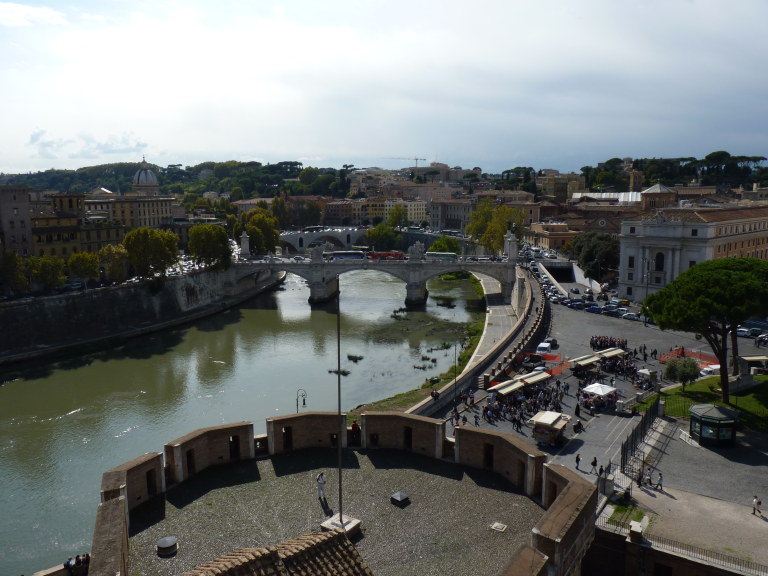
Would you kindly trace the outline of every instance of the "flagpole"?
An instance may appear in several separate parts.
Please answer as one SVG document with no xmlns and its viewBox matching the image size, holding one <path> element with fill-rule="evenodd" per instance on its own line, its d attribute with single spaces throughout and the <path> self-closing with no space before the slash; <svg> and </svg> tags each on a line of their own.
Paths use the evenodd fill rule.
<svg viewBox="0 0 768 576">
<path fill-rule="evenodd" d="M 342 442 L 346 428 L 345 423 L 342 419 L 341 406 L 341 352 L 340 347 L 341 343 L 340 332 L 340 289 L 339 276 L 337 273 L 336 317 L 337 339 L 337 412 L 339 424 L 339 432 L 337 444 L 338 454 L 338 493 L 339 521 L 342 529 L 346 532 L 343 515 L 343 494 L 342 471 Z"/>
</svg>

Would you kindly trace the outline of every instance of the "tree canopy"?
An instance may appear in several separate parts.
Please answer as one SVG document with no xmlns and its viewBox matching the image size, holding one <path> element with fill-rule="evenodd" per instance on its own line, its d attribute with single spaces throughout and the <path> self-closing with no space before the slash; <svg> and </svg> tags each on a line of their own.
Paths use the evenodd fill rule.
<svg viewBox="0 0 768 576">
<path fill-rule="evenodd" d="M 372 250 L 383 251 L 392 250 L 398 246 L 401 236 L 397 234 L 392 226 L 384 223 L 380 223 L 373 228 L 367 229 L 364 235 L 365 240 Z"/>
<path fill-rule="evenodd" d="M 447 236 L 441 236 L 431 244 L 427 251 L 432 252 L 450 252 L 458 254 L 461 254 L 461 245 L 457 238 Z"/>
<path fill-rule="evenodd" d="M 570 253 L 577 261 L 578 265 L 584 272 L 587 277 L 595 279 L 600 283 L 608 274 L 610 269 L 617 269 L 619 262 L 619 241 L 607 234 L 592 231 L 580 234 L 575 237 L 571 245 Z"/>
<path fill-rule="evenodd" d="M 657 292 L 646 297 L 641 312 L 652 317 L 662 330 L 670 329 L 691 332 L 701 335 L 710 346 L 722 367 L 720 376 L 723 401 L 727 403 L 729 399 L 728 341 L 730 336 L 733 352 L 733 373 L 738 374 L 738 341 L 735 327 L 756 314 L 764 316 L 768 313 L 768 262 L 752 258 L 726 258 L 698 263 Z"/>
<path fill-rule="evenodd" d="M 88 252 L 78 252 L 71 255 L 67 262 L 67 267 L 71 276 L 87 281 L 91 279 L 96 279 L 99 275 L 99 258 L 96 254 Z"/>
<path fill-rule="evenodd" d="M 170 231 L 143 227 L 132 230 L 125 235 L 123 242 L 131 265 L 136 275 L 150 278 L 157 274 L 164 276 L 168 268 L 178 262 L 179 251 L 178 247 L 179 239 L 177 235 Z"/>
<path fill-rule="evenodd" d="M 207 266 L 225 269 L 230 268 L 232 251 L 230 241 L 226 231 L 223 227 L 216 224 L 196 224 L 189 231 L 188 249 L 193 258 Z"/>
</svg>

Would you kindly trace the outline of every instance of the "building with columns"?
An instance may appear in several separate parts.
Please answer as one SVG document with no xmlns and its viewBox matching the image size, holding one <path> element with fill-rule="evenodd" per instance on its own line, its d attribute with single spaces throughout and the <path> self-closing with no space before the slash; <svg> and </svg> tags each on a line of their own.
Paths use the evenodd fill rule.
<svg viewBox="0 0 768 576">
<path fill-rule="evenodd" d="M 749 257 L 768 260 L 768 203 L 755 204 L 720 208 L 684 208 L 668 207 L 642 213 L 638 218 L 624 221 L 621 226 L 620 239 L 619 295 L 632 300 L 642 301 L 646 295 L 656 292 L 697 263 L 717 258 L 740 257 Z"/>
</svg>

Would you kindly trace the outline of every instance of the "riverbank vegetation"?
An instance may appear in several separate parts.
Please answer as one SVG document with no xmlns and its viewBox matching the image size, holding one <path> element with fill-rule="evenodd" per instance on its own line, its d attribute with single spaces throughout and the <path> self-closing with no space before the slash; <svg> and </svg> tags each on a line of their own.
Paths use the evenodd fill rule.
<svg viewBox="0 0 768 576">
<path fill-rule="evenodd" d="M 349 423 L 363 412 L 382 411 L 404 411 L 428 397 L 433 388 L 438 390 L 458 378 L 471 359 L 482 337 L 485 325 L 485 317 L 484 317 L 466 327 L 460 351 L 457 348 L 456 364 L 447 371 L 439 375 L 428 378 L 417 388 L 374 402 L 361 405 L 352 410 L 348 415 Z M 473 290 L 479 297 L 479 301 L 484 304 L 484 295 L 481 283 L 474 276 L 470 276 L 469 281 Z M 466 279 L 463 273 L 459 272 L 455 275 L 444 275 L 441 280 L 457 283 Z"/>
</svg>

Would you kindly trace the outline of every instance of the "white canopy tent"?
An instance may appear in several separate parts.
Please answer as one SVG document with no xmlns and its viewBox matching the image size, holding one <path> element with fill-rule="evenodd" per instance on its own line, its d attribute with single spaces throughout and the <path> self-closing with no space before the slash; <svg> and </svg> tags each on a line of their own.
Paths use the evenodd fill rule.
<svg viewBox="0 0 768 576">
<path fill-rule="evenodd" d="M 608 385 L 603 384 L 599 383 L 594 383 L 590 385 L 585 387 L 581 390 L 586 393 L 601 396 L 605 396 L 613 392 L 616 392 L 617 389 Z"/>
</svg>

